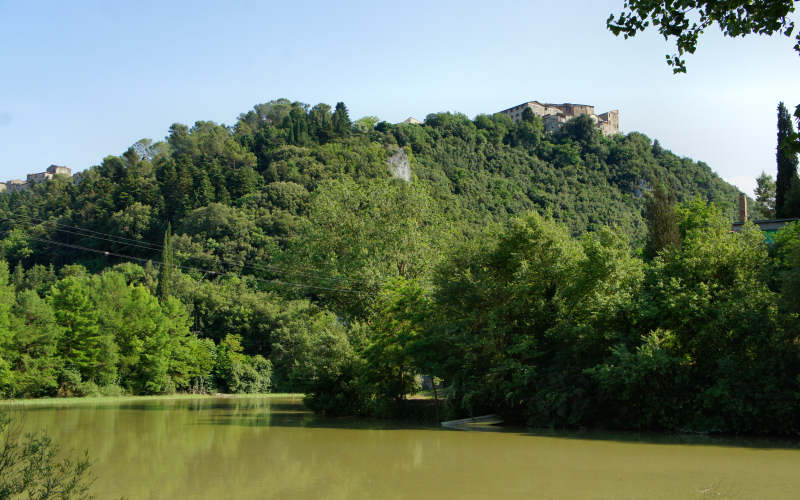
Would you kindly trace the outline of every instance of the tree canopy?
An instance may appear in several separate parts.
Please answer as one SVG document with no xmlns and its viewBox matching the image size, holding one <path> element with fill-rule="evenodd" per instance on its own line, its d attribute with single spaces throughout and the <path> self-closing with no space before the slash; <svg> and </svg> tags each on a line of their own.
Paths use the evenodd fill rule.
<svg viewBox="0 0 800 500">
<path fill-rule="evenodd" d="M 673 39 L 678 53 L 665 56 L 668 63 L 675 73 L 686 72 L 684 54 L 694 54 L 701 36 L 709 27 L 716 25 L 726 37 L 742 37 L 750 35 L 769 35 L 778 34 L 790 37 L 795 33 L 795 24 L 788 16 L 795 12 L 796 0 L 737 0 L 721 2 L 713 0 L 625 0 L 622 12 L 617 15 L 611 14 L 606 23 L 609 30 L 616 35 L 622 34 L 626 39 L 636 35 L 652 25 L 667 40 Z M 800 54 L 800 31 L 795 36 L 794 50 Z"/>
</svg>

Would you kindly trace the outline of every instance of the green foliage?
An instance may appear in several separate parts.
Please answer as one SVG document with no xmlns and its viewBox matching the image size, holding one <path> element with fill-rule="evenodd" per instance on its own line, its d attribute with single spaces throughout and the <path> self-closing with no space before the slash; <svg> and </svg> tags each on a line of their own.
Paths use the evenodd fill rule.
<svg viewBox="0 0 800 500">
<path fill-rule="evenodd" d="M 552 218 L 531 214 L 513 220 L 498 237 L 467 242 L 455 249 L 436 272 L 432 294 L 414 280 L 396 278 L 386 281 L 373 304 L 364 327 L 325 345 L 339 347 L 304 357 L 303 373 L 312 373 L 308 402 L 313 409 L 330 413 L 401 414 L 405 397 L 415 391 L 414 376 L 423 373 L 445 380 L 451 414 L 501 413 L 508 419 L 541 426 L 600 426 L 622 428 L 792 434 L 796 432 L 800 406 L 800 320 L 796 304 L 800 250 L 796 223 L 779 232 L 771 259 L 762 233 L 751 225 L 735 234 L 716 206 L 697 200 L 679 206 L 674 212 L 683 245 L 664 248 L 649 264 L 632 255 L 629 240 L 606 228 L 576 240 Z M 300 351 L 312 353 L 313 339 Z"/>
<path fill-rule="evenodd" d="M 68 457 L 64 459 L 59 447 L 46 433 L 26 434 L 22 437 L 7 415 L 0 414 L 0 499 L 25 498 L 41 500 L 52 499 L 68 500 L 73 498 L 82 499 L 94 498 L 87 493 L 93 481 L 90 471 L 90 462 L 87 454 L 77 458 Z"/>
<path fill-rule="evenodd" d="M 695 52 L 700 35 L 715 23 L 726 37 L 737 37 L 757 34 L 762 35 L 782 34 L 788 37 L 794 33 L 794 24 L 790 16 L 795 10 L 794 0 L 738 0 L 723 2 L 711 0 L 684 0 L 680 2 L 665 2 L 661 0 L 625 0 L 623 12 L 616 17 L 612 14 L 607 21 L 607 27 L 616 35 L 623 34 L 625 38 L 634 36 L 652 24 L 665 39 L 675 38 L 677 54 L 667 55 L 667 63 L 672 66 L 675 73 L 686 71 L 685 61 L 680 57 L 687 53 L 691 54 Z M 800 52 L 800 32 L 794 37 L 797 42 L 794 47 L 795 51 Z"/>
<path fill-rule="evenodd" d="M 783 299 L 781 305 L 784 311 L 790 314 L 800 314 L 800 276 L 800 223 L 794 222 L 783 227 L 775 236 L 775 257 L 777 272 L 778 289 L 780 290 Z"/>
<path fill-rule="evenodd" d="M 13 376 L 11 369 L 13 342 L 11 326 L 12 315 L 10 310 L 14 295 L 12 287 L 9 282 L 9 277 L 8 266 L 6 262 L 0 260 L 0 395 L 4 395 L 8 394 L 13 386 Z"/>
<path fill-rule="evenodd" d="M 800 181 L 798 177 L 798 156 L 793 147 L 795 136 L 790 116 L 782 101 L 778 107 L 778 125 L 776 157 L 777 161 L 777 172 L 775 202 L 775 212 L 777 217 L 793 217 L 800 216 L 800 212 L 793 212 L 795 195 L 792 190 Z"/>
<path fill-rule="evenodd" d="M 757 187 L 755 188 L 756 202 L 754 207 L 757 217 L 763 219 L 771 219 L 775 218 L 776 194 L 776 185 L 775 180 L 763 171 L 760 176 L 756 179 Z"/>
<path fill-rule="evenodd" d="M 429 299 L 418 282 L 399 277 L 386 283 L 375 304 L 367 342 L 363 352 L 365 363 L 363 376 L 365 388 L 369 388 L 370 396 L 382 404 L 401 405 L 406 396 L 419 390 L 414 376 L 422 370 L 423 354 L 429 346 L 421 342 L 420 338 L 425 324 L 423 318 L 429 307 L 427 303 Z M 382 409 L 381 413 L 391 413 L 386 409 Z"/>
<path fill-rule="evenodd" d="M 315 192 L 310 204 L 307 223 L 300 227 L 298 238 L 293 241 L 286 254 L 287 264 L 296 269 L 311 268 L 319 278 L 311 277 L 317 295 L 324 297 L 339 311 L 352 317 L 363 318 L 367 313 L 371 299 L 369 295 L 390 277 L 422 278 L 428 276 L 448 238 L 432 198 L 422 185 L 391 179 L 386 179 L 364 186 L 350 180 L 331 181 L 320 186 Z"/>
<path fill-rule="evenodd" d="M 90 288 L 86 279 L 72 276 L 68 276 L 54 285 L 51 292 L 50 300 L 58 326 L 62 328 L 64 332 L 60 340 L 58 348 L 66 367 L 79 373 L 82 379 L 102 385 L 113 383 L 117 376 L 116 369 L 117 353 L 111 334 L 100 329 L 100 315 L 90 296 Z"/>
<path fill-rule="evenodd" d="M 571 239 L 564 229 L 551 219 L 531 214 L 514 221 L 499 241 L 486 248 L 474 249 L 468 254 L 462 250 L 438 275 L 436 296 L 443 324 L 436 329 L 446 333 L 445 341 L 456 354 L 440 376 L 453 383 L 454 403 L 470 412 L 501 411 L 540 424 L 576 424 L 589 404 L 581 363 L 602 359 L 605 339 L 621 335 L 615 331 L 641 275 L 640 265 L 627 254 L 625 242 L 611 232 L 604 232 L 579 242 Z"/>
<path fill-rule="evenodd" d="M 333 129 L 334 133 L 340 136 L 345 136 L 350 133 L 351 123 L 349 116 L 348 110 L 343 102 L 338 102 L 336 105 L 332 120 Z"/>
<path fill-rule="evenodd" d="M 172 294 L 174 261 L 174 256 L 172 242 L 171 225 L 168 224 L 167 228 L 164 234 L 161 265 L 160 264 L 157 290 L 157 294 L 160 300 L 164 301 Z"/>
<path fill-rule="evenodd" d="M 645 243 L 645 256 L 650 260 L 663 250 L 681 245 L 675 210 L 675 199 L 667 194 L 662 186 L 657 186 L 647 204 L 646 217 L 648 232 L 647 239 Z"/>
<path fill-rule="evenodd" d="M 268 393 L 271 385 L 272 366 L 270 362 L 259 355 L 250 358 L 242 353 L 241 338 L 235 335 L 227 335 L 217 348 L 215 372 L 218 382 L 226 392 L 235 393 Z"/>
<path fill-rule="evenodd" d="M 7 235 L 0 244 L 14 271 L 0 267 L 0 384 L 4 397 L 131 393 L 301 391 L 311 409 L 333 415 L 360 414 L 387 416 L 405 414 L 422 374 L 443 382 L 448 412 L 457 415 L 491 412 L 534 425 L 713 430 L 788 433 L 798 418 L 797 246 L 791 230 L 781 233 L 771 254 L 754 228 L 730 235 L 730 219 L 738 192 L 701 163 L 678 157 L 641 133 L 604 137 L 586 116 L 570 121 L 557 133 L 545 132 L 541 120 L 528 112 L 518 124 L 505 115 L 430 114 L 423 125 L 377 123 L 371 118 L 351 123 L 345 106 L 309 105 L 282 99 L 255 106 L 230 127 L 208 122 L 172 126 L 166 142 L 139 146 L 86 171 L 79 184 L 57 181 L 37 184 L 28 191 L 0 196 L 0 227 Z M 408 152 L 412 181 L 393 179 L 386 159 L 400 148 Z M 647 262 L 639 257 L 649 232 L 651 237 Z M 656 188 L 668 185 L 678 207 Z"/>
<path fill-rule="evenodd" d="M 37 397 L 55 394 L 59 386 L 59 379 L 63 366 L 63 359 L 58 354 L 58 349 L 64 330 L 57 324 L 55 316 L 49 304 L 33 291 L 27 290 L 18 293 L 14 307 L 14 333 L 13 348 L 15 353 L 13 363 L 15 379 L 13 384 L 16 394 Z"/>
<path fill-rule="evenodd" d="M 16 292 L 8 283 L 7 265 L 0 260 L 0 284 L 5 279 L 6 285 L 0 287 L 0 327 L 0 388 L 4 397 L 74 396 L 168 393 L 178 391 L 207 392 L 218 388 L 240 392 L 266 392 L 270 387 L 272 363 L 263 357 L 242 354 L 240 347 L 232 350 L 233 355 L 221 357 L 213 340 L 199 338 L 191 331 L 192 321 L 185 305 L 172 295 L 160 303 L 148 287 L 141 284 L 154 277 L 155 271 L 128 264 L 90 276 L 79 266 L 65 267 L 62 279 L 56 281 L 46 298 L 25 287 Z M 214 371 L 223 357 L 229 364 L 227 371 Z M 174 279 L 179 284 L 186 278 L 179 273 Z"/>
</svg>

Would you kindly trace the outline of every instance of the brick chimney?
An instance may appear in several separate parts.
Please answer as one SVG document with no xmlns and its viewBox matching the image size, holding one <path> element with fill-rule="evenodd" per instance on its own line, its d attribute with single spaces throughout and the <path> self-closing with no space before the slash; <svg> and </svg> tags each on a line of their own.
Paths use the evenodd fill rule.
<svg viewBox="0 0 800 500">
<path fill-rule="evenodd" d="M 748 215 L 747 198 L 744 193 L 739 193 L 739 202 L 738 207 L 739 207 L 738 211 L 739 221 L 743 223 L 748 221 Z"/>
</svg>

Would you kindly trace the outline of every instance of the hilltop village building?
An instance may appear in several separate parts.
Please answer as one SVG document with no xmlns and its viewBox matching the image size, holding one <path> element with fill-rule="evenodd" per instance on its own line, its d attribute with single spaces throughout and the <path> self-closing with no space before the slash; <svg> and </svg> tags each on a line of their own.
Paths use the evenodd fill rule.
<svg viewBox="0 0 800 500">
<path fill-rule="evenodd" d="M 0 193 L 7 192 L 9 193 L 22 191 L 28 188 L 31 184 L 48 180 L 57 175 L 75 179 L 72 175 L 71 169 L 65 166 L 51 165 L 44 172 L 28 174 L 25 181 L 19 179 L 11 180 L 5 183 L 0 183 Z"/>
<path fill-rule="evenodd" d="M 21 191 L 28 188 L 28 183 L 20 179 L 14 179 L 16 180 L 11 180 L 6 183 L 6 191 L 10 193 L 15 192 Z"/>
<path fill-rule="evenodd" d="M 611 135 L 619 133 L 619 110 L 613 110 L 599 115 L 595 114 L 594 106 L 569 103 L 560 104 L 542 103 L 535 101 L 529 101 L 499 112 L 509 116 L 516 122 L 521 121 L 523 112 L 526 108 L 531 109 L 534 115 L 541 117 L 546 130 L 551 132 L 559 129 L 568 119 L 583 115 L 589 115 L 600 129 L 604 135 Z"/>
</svg>

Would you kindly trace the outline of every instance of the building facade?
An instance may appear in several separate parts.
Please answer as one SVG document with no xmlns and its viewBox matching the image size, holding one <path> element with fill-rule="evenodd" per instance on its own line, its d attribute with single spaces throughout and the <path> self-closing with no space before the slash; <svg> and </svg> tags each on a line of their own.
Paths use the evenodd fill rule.
<svg viewBox="0 0 800 500">
<path fill-rule="evenodd" d="M 525 109 L 530 109 L 535 116 L 541 116 L 545 130 L 552 132 L 558 130 L 567 120 L 583 115 L 590 116 L 604 135 L 611 135 L 619 133 L 619 110 L 610 111 L 596 116 L 594 106 L 581 104 L 567 103 L 560 104 L 542 103 L 535 101 L 529 101 L 499 112 L 511 117 L 515 122 L 519 122 Z"/>
<path fill-rule="evenodd" d="M 53 175 L 63 175 L 69 177 L 72 175 L 71 169 L 65 166 L 52 165 L 47 168 L 46 173 Z"/>
<path fill-rule="evenodd" d="M 16 180 L 11 180 L 6 183 L 6 191 L 10 193 L 22 191 L 28 188 L 30 186 L 27 182 L 20 179 L 14 179 Z"/>
<path fill-rule="evenodd" d="M 38 173 L 28 174 L 27 175 L 26 179 L 28 183 L 32 183 L 39 182 L 51 179 L 53 175 L 47 172 Z"/>
<path fill-rule="evenodd" d="M 11 180 L 5 183 L 0 183 L 0 193 L 6 192 L 10 193 L 22 191 L 27 189 L 33 184 L 49 180 L 54 178 L 54 176 L 61 176 L 71 178 L 77 183 L 78 179 L 72 175 L 71 169 L 65 166 L 54 165 L 50 165 L 45 172 L 27 174 L 26 181 L 19 179 Z"/>
</svg>

